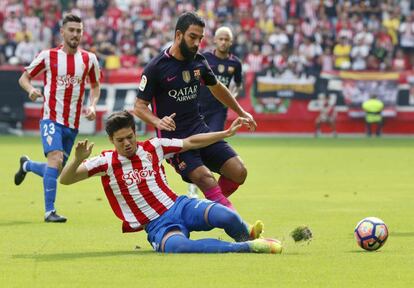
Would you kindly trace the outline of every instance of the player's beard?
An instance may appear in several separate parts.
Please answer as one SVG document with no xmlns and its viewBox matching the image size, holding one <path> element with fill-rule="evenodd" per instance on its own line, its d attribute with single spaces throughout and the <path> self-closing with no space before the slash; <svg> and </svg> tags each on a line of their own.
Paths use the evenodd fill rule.
<svg viewBox="0 0 414 288">
<path fill-rule="evenodd" d="M 80 41 L 77 39 L 73 39 L 69 41 L 67 41 L 67 45 L 72 49 L 77 49 L 79 45 Z"/>
<path fill-rule="evenodd" d="M 198 50 L 198 48 L 194 48 L 195 50 L 196 51 L 192 51 L 190 47 L 187 44 L 183 38 L 180 43 L 179 45 L 180 51 L 182 55 L 186 60 L 190 61 L 194 60 L 196 54 Z"/>
</svg>

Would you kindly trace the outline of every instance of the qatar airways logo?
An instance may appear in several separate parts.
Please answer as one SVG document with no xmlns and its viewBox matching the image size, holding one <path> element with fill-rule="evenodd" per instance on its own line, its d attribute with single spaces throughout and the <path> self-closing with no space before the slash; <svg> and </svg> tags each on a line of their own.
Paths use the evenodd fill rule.
<svg viewBox="0 0 414 288">
<path fill-rule="evenodd" d="M 229 80 L 230 77 L 225 76 L 221 75 L 216 75 L 216 77 L 223 85 L 228 86 L 230 82 L 230 78 Z"/>
<path fill-rule="evenodd" d="M 60 86 L 64 86 L 67 88 L 72 85 L 73 86 L 75 86 L 81 83 L 82 80 L 81 77 L 77 76 L 63 75 L 65 76 L 58 76 L 56 77 L 57 85 Z"/>
<path fill-rule="evenodd" d="M 177 90 L 175 89 L 173 89 L 168 91 L 168 95 L 173 98 L 178 102 L 182 102 L 192 100 L 196 98 L 197 98 L 198 86 L 196 85 L 192 86 L 188 86 Z"/>
<path fill-rule="evenodd" d="M 141 181 L 155 176 L 157 173 L 156 171 L 152 170 L 146 170 L 146 168 L 145 168 L 141 170 L 135 169 L 132 171 L 128 172 L 128 173 L 123 175 L 122 178 L 127 186 L 129 186 L 135 183 L 137 184 L 141 183 Z"/>
</svg>

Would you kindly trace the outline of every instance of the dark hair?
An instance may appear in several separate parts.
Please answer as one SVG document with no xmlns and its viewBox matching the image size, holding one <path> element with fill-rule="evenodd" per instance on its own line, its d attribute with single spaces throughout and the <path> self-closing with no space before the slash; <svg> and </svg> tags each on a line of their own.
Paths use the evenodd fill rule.
<svg viewBox="0 0 414 288">
<path fill-rule="evenodd" d="M 66 14 L 64 18 L 62 24 L 63 22 L 63 26 L 64 25 L 69 22 L 73 22 L 82 23 L 82 21 L 80 17 L 73 14 Z"/>
<path fill-rule="evenodd" d="M 134 118 L 132 114 L 125 110 L 123 111 L 113 112 L 108 118 L 106 122 L 105 129 L 105 130 L 109 137 L 112 137 L 115 132 L 121 129 L 126 128 L 131 128 L 135 133 L 135 122 Z"/>
<path fill-rule="evenodd" d="M 184 34 L 186 32 L 190 25 L 195 25 L 200 26 L 204 28 L 205 27 L 205 23 L 203 19 L 200 16 L 193 12 L 186 12 L 182 14 L 181 14 L 178 19 L 176 25 L 175 31 L 179 30 L 180 31 Z"/>
</svg>

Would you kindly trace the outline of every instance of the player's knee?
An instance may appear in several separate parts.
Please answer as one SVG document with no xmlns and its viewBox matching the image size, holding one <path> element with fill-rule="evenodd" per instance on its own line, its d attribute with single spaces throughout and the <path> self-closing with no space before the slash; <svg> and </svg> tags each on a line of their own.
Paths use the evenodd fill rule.
<svg viewBox="0 0 414 288">
<path fill-rule="evenodd" d="M 234 172 L 234 177 L 232 180 L 238 184 L 241 185 L 245 182 L 248 173 L 246 168 L 243 163 L 240 163 L 240 164 Z"/>
<path fill-rule="evenodd" d="M 219 204 L 215 204 L 212 209 L 215 209 L 211 212 L 216 216 L 215 222 L 214 220 L 216 226 L 220 228 L 225 228 L 229 226 L 231 226 L 235 224 L 242 223 L 242 220 L 240 216 L 234 211 L 226 207 Z"/>
<path fill-rule="evenodd" d="M 63 162 L 63 153 L 60 151 L 53 151 L 49 153 L 48 153 L 47 157 L 48 161 L 48 166 L 53 167 L 59 169 L 61 169 Z"/>
<path fill-rule="evenodd" d="M 167 238 L 169 239 L 165 242 L 163 252 L 166 253 L 185 253 L 191 251 L 190 246 L 192 245 L 191 240 L 181 235 L 174 235 L 174 236 Z"/>
<path fill-rule="evenodd" d="M 192 182 L 198 186 L 199 187 L 206 187 L 210 186 L 216 182 L 216 181 L 213 175 L 210 171 L 203 171 L 192 175 L 191 178 Z"/>
</svg>

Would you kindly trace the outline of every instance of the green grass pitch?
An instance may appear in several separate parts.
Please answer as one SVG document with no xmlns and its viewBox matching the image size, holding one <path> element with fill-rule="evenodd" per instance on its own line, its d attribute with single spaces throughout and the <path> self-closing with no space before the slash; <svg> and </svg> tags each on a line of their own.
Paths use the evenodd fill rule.
<svg viewBox="0 0 414 288">
<path fill-rule="evenodd" d="M 230 198 L 244 219 L 250 222 L 260 218 L 265 224 L 265 236 L 278 238 L 284 241 L 284 252 L 280 255 L 232 254 L 200 255 L 164 255 L 153 252 L 147 242 L 145 233 L 121 234 L 121 222 L 113 215 L 100 184 L 100 179 L 96 178 L 70 186 L 58 186 L 57 210 L 69 218 L 67 224 L 47 224 L 43 222 L 43 195 L 41 178 L 31 174 L 20 187 L 14 186 L 13 179 L 19 156 L 24 152 L 35 160 L 43 160 L 39 137 L 0 137 L 0 200 L 0 287 L 250 287 L 412 287 L 414 279 L 414 139 L 318 139 L 236 138 L 228 140 L 243 158 L 249 172 L 246 183 Z M 357 222 L 366 216 L 375 216 L 385 220 L 390 232 L 387 243 L 378 252 L 366 252 L 358 247 L 354 239 L 353 230 Z M 302 223 L 308 225 L 313 229 L 314 239 L 309 245 L 293 243 L 289 236 L 291 230 Z M 186 193 L 186 186 L 169 166 L 165 164 L 170 185 L 180 194 Z M 211 237 L 230 240 L 221 230 L 192 234 L 192 238 Z M 110 147 L 105 137 L 93 137 L 96 152 Z"/>
</svg>

